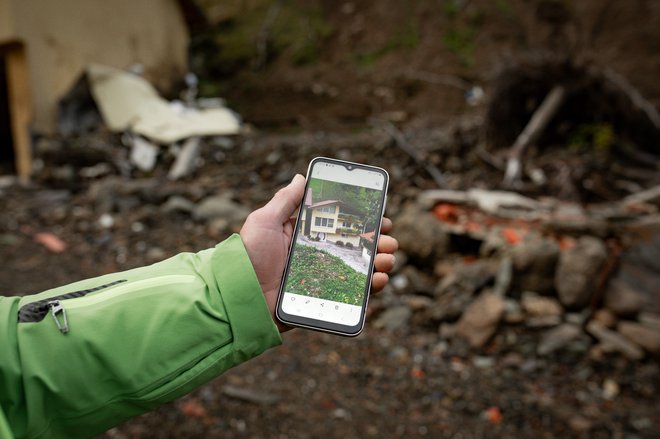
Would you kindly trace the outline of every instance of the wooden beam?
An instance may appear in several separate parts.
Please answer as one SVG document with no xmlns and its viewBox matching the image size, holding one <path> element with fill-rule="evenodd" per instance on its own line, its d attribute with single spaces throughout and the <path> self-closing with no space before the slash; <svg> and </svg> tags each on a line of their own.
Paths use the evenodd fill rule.
<svg viewBox="0 0 660 439">
<path fill-rule="evenodd" d="M 17 173 L 22 182 L 29 181 L 32 168 L 32 153 L 29 126 L 32 114 L 32 109 L 29 88 L 27 62 L 23 45 L 14 43 L 6 47 L 4 51 L 6 73 L 8 86 L 9 106 L 15 161 Z"/>
</svg>

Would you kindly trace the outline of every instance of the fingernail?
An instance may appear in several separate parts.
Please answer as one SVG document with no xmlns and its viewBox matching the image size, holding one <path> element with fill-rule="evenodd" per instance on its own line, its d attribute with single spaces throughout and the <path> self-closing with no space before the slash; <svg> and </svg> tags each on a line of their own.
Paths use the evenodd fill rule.
<svg viewBox="0 0 660 439">
<path fill-rule="evenodd" d="M 291 181 L 291 183 L 293 183 L 299 178 L 303 178 L 304 180 L 304 177 L 300 174 L 296 174 Z"/>
</svg>

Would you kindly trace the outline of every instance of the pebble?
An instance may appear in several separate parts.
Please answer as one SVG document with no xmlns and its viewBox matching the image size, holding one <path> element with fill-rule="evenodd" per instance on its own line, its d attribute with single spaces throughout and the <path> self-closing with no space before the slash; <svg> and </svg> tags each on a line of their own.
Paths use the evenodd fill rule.
<svg viewBox="0 0 660 439">
<path fill-rule="evenodd" d="M 569 323 L 564 323 L 544 333 L 537 347 L 537 353 L 542 356 L 550 354 L 567 346 L 572 341 L 578 337 L 583 332 L 579 326 Z"/>
<path fill-rule="evenodd" d="M 610 329 L 615 327 L 617 323 L 617 318 L 615 314 L 610 310 L 606 308 L 601 308 L 594 313 L 592 319 L 605 327 Z"/>
<path fill-rule="evenodd" d="M 631 360 L 638 360 L 644 357 L 644 352 L 635 344 L 617 332 L 608 329 L 599 323 L 591 320 L 587 326 L 587 331 L 601 342 L 602 348 L 605 350 L 610 350 L 618 351 Z"/>
<path fill-rule="evenodd" d="M 618 332 L 627 338 L 643 348 L 647 351 L 653 354 L 660 354 L 660 332 L 646 325 L 629 321 L 620 321 L 617 327 Z"/>
<path fill-rule="evenodd" d="M 537 235 L 529 235 L 523 242 L 514 247 L 512 252 L 514 272 L 514 287 L 520 290 L 534 291 L 543 294 L 553 292 L 553 281 L 559 255 L 559 245 L 554 241 L 545 239 Z"/>
<path fill-rule="evenodd" d="M 397 306 L 386 309 L 378 318 L 375 322 L 375 326 L 378 328 L 384 328 L 390 331 L 395 331 L 407 328 L 412 312 L 408 306 L 403 305 L 401 306 Z"/>
<path fill-rule="evenodd" d="M 207 197 L 201 201 L 195 208 L 193 213 L 195 218 L 201 220 L 208 220 L 216 218 L 224 218 L 231 222 L 243 222 L 250 212 L 250 210 L 246 207 L 233 201 L 229 196 L 225 195 Z"/>
<path fill-rule="evenodd" d="M 561 304 L 556 299 L 549 297 L 544 297 L 540 296 L 535 293 L 526 291 L 522 293 L 521 305 L 528 316 L 538 317 L 553 316 L 559 316 L 563 314 L 563 310 Z"/>
</svg>

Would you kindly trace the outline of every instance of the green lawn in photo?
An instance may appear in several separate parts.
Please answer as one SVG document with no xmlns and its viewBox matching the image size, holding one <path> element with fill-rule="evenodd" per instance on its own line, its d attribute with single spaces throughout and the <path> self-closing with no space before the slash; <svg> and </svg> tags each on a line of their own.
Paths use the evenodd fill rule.
<svg viewBox="0 0 660 439">
<path fill-rule="evenodd" d="M 358 272 L 345 263 L 338 257 L 310 246 L 301 245 L 296 247 L 291 263 L 291 267 L 285 290 L 286 292 L 359 306 L 362 305 L 367 278 L 365 274 Z"/>
</svg>

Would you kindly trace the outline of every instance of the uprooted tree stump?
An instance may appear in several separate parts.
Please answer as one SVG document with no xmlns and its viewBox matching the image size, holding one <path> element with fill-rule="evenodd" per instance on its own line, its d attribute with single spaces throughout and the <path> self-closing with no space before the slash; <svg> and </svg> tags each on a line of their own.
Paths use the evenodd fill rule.
<svg viewBox="0 0 660 439">
<path fill-rule="evenodd" d="M 660 150 L 660 116 L 656 108 L 643 97 L 625 78 L 609 69 L 591 65 L 583 65 L 564 59 L 538 57 L 523 59 L 501 70 L 494 81 L 484 127 L 485 142 L 490 152 L 497 156 L 519 154 L 524 167 L 544 170 L 548 180 L 545 186 L 555 186 L 555 195 L 586 201 L 615 199 L 659 182 Z M 561 103 L 554 109 L 549 121 L 534 135 L 527 151 L 521 152 L 519 135 L 529 129 L 528 125 L 551 92 L 560 87 L 566 91 Z M 518 148 L 510 149 L 515 143 Z"/>
</svg>

